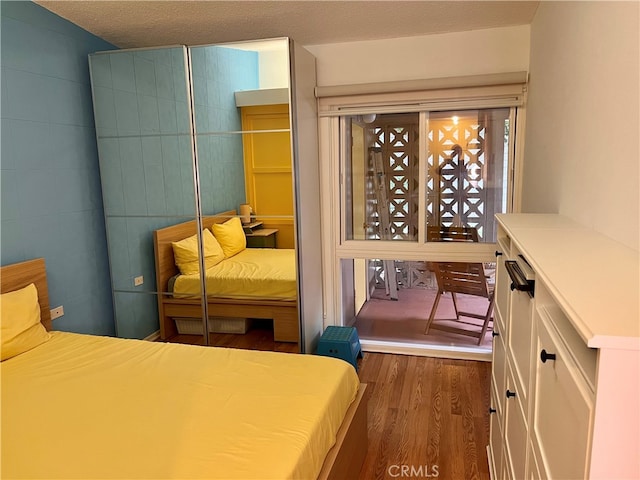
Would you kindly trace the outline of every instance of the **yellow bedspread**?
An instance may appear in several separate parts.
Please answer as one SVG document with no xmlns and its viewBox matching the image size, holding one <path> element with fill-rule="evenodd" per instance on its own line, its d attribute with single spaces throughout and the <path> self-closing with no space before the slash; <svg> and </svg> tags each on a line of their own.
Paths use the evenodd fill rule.
<svg viewBox="0 0 640 480">
<path fill-rule="evenodd" d="M 258 298 L 272 300 L 295 300 L 297 296 L 295 250 L 291 249 L 262 249 L 248 248 L 239 253 L 206 270 L 206 287 L 208 296 L 242 299 Z M 199 295 L 201 291 L 199 274 L 181 275 L 176 278 L 173 292 L 175 297 L 181 297 Z"/>
<path fill-rule="evenodd" d="M 316 478 L 326 454 L 335 441 L 335 434 L 349 405 L 355 397 L 359 383 L 353 367 L 343 361 L 326 357 L 158 343 L 54 332 L 50 340 L 32 350 L 2 362 L 0 369 L 2 380 L 2 478 L 79 478 L 86 479 L 109 478 L 173 478 L 244 479 Z"/>
</svg>

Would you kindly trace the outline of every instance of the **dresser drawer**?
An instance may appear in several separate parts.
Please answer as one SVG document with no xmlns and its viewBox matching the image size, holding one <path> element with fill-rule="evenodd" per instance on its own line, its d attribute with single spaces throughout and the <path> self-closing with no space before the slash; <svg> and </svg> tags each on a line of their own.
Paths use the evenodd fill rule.
<svg viewBox="0 0 640 480">
<path fill-rule="evenodd" d="M 562 340 L 563 346 L 567 348 L 568 352 L 589 386 L 591 391 L 595 391 L 597 363 L 597 350 L 589 348 L 571 324 L 566 316 L 556 304 L 548 304 L 537 307 L 536 316 L 540 318 L 544 318 L 548 325 L 553 325 L 553 330 Z"/>
<path fill-rule="evenodd" d="M 502 471 L 503 453 L 504 446 L 503 442 L 502 419 L 501 415 L 498 412 L 496 406 L 497 405 L 496 392 L 491 392 L 491 404 L 492 408 L 496 409 L 496 412 L 490 414 L 490 450 L 491 456 L 489 461 L 492 462 L 491 467 L 492 478 L 495 480 L 499 480 Z"/>
<path fill-rule="evenodd" d="M 495 395 L 497 414 L 502 419 L 504 402 L 505 384 L 506 353 L 503 336 L 500 332 L 496 330 L 498 335 L 493 337 L 492 360 L 492 388 Z"/>
<path fill-rule="evenodd" d="M 539 452 L 539 469 L 545 472 L 547 477 L 561 479 L 586 478 L 590 444 L 591 426 L 594 404 L 593 395 L 581 372 L 547 318 L 539 317 L 537 321 L 536 352 L 536 374 L 533 401 L 533 435 L 534 449 Z"/>
<path fill-rule="evenodd" d="M 505 395 L 505 427 L 506 460 L 510 478 L 519 479 L 524 478 L 527 459 L 528 433 L 527 432 L 527 412 L 523 408 L 522 399 L 511 368 L 509 364 L 507 366 L 507 375 Z M 508 397 L 506 395 L 515 393 L 516 394 Z"/>
<path fill-rule="evenodd" d="M 494 309 L 495 313 L 495 319 L 498 326 L 506 333 L 506 321 L 509 317 L 510 303 L 510 294 L 511 296 L 510 285 L 511 281 L 505 267 L 505 261 L 507 258 L 508 253 L 504 252 L 496 257 L 496 272 L 495 289 L 494 293 L 495 297 L 495 305 Z"/>
<path fill-rule="evenodd" d="M 542 470 L 540 469 L 539 464 L 538 457 L 532 443 L 530 441 L 529 446 L 529 450 L 527 466 L 527 472 L 525 476 L 525 480 L 547 480 L 547 476 L 543 474 Z"/>
<path fill-rule="evenodd" d="M 514 291 L 511 295 L 511 318 L 508 327 L 508 340 L 507 351 L 509 352 L 513 365 L 515 379 L 518 383 L 520 398 L 526 410 L 528 405 L 529 387 L 531 375 L 531 366 L 533 327 L 533 300 L 526 292 Z"/>
</svg>

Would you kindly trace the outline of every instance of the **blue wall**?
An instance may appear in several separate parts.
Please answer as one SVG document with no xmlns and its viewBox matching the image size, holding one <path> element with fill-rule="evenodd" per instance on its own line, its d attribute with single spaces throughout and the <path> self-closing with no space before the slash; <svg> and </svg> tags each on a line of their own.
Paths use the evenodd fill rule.
<svg viewBox="0 0 640 480">
<path fill-rule="evenodd" d="M 47 267 L 51 307 L 64 305 L 65 315 L 54 321 L 54 329 L 84 333 L 112 335 L 114 331 L 113 312 L 100 181 L 87 57 L 91 52 L 116 48 L 32 2 L 13 2 L 1 1 L 1 153 L 0 261 L 4 265 L 37 257 L 45 257 Z"/>
</svg>

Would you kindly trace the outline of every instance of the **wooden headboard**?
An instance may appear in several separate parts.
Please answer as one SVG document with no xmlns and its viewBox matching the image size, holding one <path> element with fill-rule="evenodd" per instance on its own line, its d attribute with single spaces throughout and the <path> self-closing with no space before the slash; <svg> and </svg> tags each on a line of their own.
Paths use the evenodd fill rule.
<svg viewBox="0 0 640 480">
<path fill-rule="evenodd" d="M 32 283 L 34 283 L 38 292 L 38 300 L 41 312 L 41 322 L 45 327 L 48 332 L 52 327 L 50 311 L 45 261 L 43 257 L 36 259 L 15 264 L 0 267 L 0 293 L 5 293 L 22 288 Z"/>
<path fill-rule="evenodd" d="M 197 224 L 195 219 L 190 221 L 178 224 L 154 231 L 155 262 L 157 289 L 159 293 L 168 291 L 168 282 L 170 278 L 178 274 L 179 271 L 175 264 L 172 243 L 196 234 L 197 230 Z M 203 228 L 209 228 L 216 223 L 223 223 L 236 215 L 236 210 L 231 210 L 210 216 L 206 216 L 202 218 L 202 224 Z"/>
</svg>

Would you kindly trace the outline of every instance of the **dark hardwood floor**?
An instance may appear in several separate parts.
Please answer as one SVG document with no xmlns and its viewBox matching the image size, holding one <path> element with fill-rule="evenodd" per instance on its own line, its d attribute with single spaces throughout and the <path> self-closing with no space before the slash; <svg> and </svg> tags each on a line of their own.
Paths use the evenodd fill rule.
<svg viewBox="0 0 640 480">
<path fill-rule="evenodd" d="M 402 468 L 418 473 L 412 477 L 428 478 L 427 473 L 436 478 L 453 480 L 490 479 L 486 451 L 489 440 L 490 363 L 388 354 L 366 353 L 359 366 L 361 382 L 369 384 L 366 393 L 369 398 L 368 413 L 369 448 L 359 479 L 364 480 L 401 478 Z"/>
<path fill-rule="evenodd" d="M 486 449 L 489 439 L 490 363 L 458 360 L 365 352 L 364 357 L 359 362 L 359 379 L 368 385 L 366 392 L 368 399 L 368 452 L 358 480 L 404 478 L 421 478 L 435 478 L 447 480 L 489 480 L 489 474 Z M 216 346 L 297 353 L 298 348 L 296 344 L 273 341 L 273 333 L 268 322 L 255 324 L 245 335 L 229 334 L 210 334 L 210 344 Z M 185 343 L 202 344 L 202 336 L 185 335 L 174 338 Z"/>
</svg>

